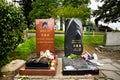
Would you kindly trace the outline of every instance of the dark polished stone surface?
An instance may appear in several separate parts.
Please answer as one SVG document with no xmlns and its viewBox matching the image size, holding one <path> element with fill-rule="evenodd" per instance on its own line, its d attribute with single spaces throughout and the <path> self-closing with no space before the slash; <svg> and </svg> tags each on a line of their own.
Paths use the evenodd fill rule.
<svg viewBox="0 0 120 80">
<path fill-rule="evenodd" d="M 79 55 L 83 52 L 83 48 L 82 37 L 82 24 L 80 20 L 78 19 L 67 19 L 65 23 L 65 44 L 64 42 L 65 46 L 65 55 L 66 57 L 70 55 L 71 53 Z"/>
<path fill-rule="evenodd" d="M 84 68 L 82 69 L 87 68 L 88 68 L 88 66 L 86 62 L 84 62 L 86 61 L 81 58 L 78 58 L 70 59 L 66 57 L 63 57 L 63 61 L 64 67 L 66 66 L 70 66 L 74 67 L 75 70 L 77 70 L 81 68 Z"/>
<path fill-rule="evenodd" d="M 27 60 L 26 64 L 25 62 L 26 69 L 49 69 L 49 64 L 47 60 L 46 61 L 42 61 L 42 58 L 39 62 L 35 61 L 39 58 L 29 58 L 31 59 Z"/>
<path fill-rule="evenodd" d="M 66 57 L 63 57 L 62 60 L 62 68 L 63 66 L 62 71 L 63 75 L 79 75 L 92 74 L 99 74 L 99 69 L 95 66 L 89 62 L 87 62 L 83 59 L 82 58 L 78 58 L 70 59 Z"/>
</svg>

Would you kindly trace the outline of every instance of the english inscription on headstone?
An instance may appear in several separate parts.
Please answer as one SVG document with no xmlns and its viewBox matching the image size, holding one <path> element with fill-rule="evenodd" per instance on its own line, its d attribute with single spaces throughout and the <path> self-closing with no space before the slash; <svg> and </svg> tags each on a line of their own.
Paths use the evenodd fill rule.
<svg viewBox="0 0 120 80">
<path fill-rule="evenodd" d="M 50 50 L 50 52 L 54 53 L 55 49 L 54 51 L 54 19 L 36 19 L 36 51 L 38 58 L 40 54 L 40 51 L 44 51 L 45 53 L 46 50 Z"/>
<path fill-rule="evenodd" d="M 71 54 L 75 54 L 80 55 L 83 51 L 82 36 L 82 24 L 80 20 L 78 19 L 67 19 L 65 25 L 65 55 L 66 57 L 70 55 Z"/>
</svg>

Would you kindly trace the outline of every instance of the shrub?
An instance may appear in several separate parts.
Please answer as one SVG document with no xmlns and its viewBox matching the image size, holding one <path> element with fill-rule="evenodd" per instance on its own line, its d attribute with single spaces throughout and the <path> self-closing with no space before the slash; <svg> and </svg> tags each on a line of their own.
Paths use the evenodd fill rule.
<svg viewBox="0 0 120 80">
<path fill-rule="evenodd" d="M 10 4 L 9 5 L 6 1 L 5 3 L 5 0 L 1 0 L 0 3 L 0 60 L 1 64 L 0 62 L 0 67 L 5 64 L 5 63 L 9 61 L 8 59 L 9 59 L 7 55 L 13 51 L 19 44 L 20 43 L 24 40 L 22 38 L 23 36 L 23 26 L 21 26 L 22 22 L 23 22 L 23 18 L 21 17 L 23 17 L 21 13 L 20 14 L 20 9 L 15 7 L 14 5 Z"/>
</svg>

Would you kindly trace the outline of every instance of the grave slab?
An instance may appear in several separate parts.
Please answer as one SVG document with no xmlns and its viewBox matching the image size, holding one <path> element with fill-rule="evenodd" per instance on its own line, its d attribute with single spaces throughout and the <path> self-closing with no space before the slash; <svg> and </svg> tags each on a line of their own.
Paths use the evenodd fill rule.
<svg viewBox="0 0 120 80">
<path fill-rule="evenodd" d="M 35 75 L 35 76 L 39 75 L 43 76 L 41 75 L 50 76 L 54 76 L 56 73 L 57 63 L 55 63 L 54 66 L 54 70 L 50 69 L 51 68 L 47 69 L 34 69 L 36 68 L 30 69 L 26 69 L 26 66 L 24 65 L 20 68 L 19 73 L 21 75 Z M 57 60 L 57 55 L 56 57 L 56 62 Z"/>
<path fill-rule="evenodd" d="M 57 71 L 55 76 L 51 76 L 47 75 L 49 76 L 46 76 L 42 75 L 44 76 L 34 75 L 29 75 L 25 76 L 27 77 L 31 80 L 96 80 L 93 78 L 97 76 L 90 75 L 92 76 L 78 75 L 73 75 L 75 76 L 67 75 L 63 75 L 62 72 L 62 58 L 58 58 L 58 62 Z M 17 80 L 21 77 L 23 77 L 23 75 L 17 74 L 14 78 L 14 80 Z M 100 80 L 101 80 L 101 79 L 100 78 Z"/>
</svg>

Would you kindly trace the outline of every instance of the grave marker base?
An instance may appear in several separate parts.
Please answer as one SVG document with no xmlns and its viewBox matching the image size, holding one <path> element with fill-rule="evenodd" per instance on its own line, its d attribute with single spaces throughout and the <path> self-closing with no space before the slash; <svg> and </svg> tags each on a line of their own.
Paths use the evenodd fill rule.
<svg viewBox="0 0 120 80">
<path fill-rule="evenodd" d="M 54 76 L 56 74 L 57 60 L 57 54 L 55 58 L 56 63 L 54 65 L 54 69 L 56 70 L 46 69 L 34 69 L 36 68 L 30 69 L 26 69 L 26 66 L 24 64 L 19 70 L 19 74 L 22 75 L 37 75 L 35 76 L 39 75 L 43 76 L 41 75 L 48 76 Z"/>
<path fill-rule="evenodd" d="M 65 58 L 67 57 L 63 57 L 62 60 L 62 67 L 63 65 L 62 71 L 63 75 L 80 75 L 91 74 L 95 75 L 99 74 L 99 69 L 95 66 L 90 63 L 90 62 L 83 61 L 84 60 L 80 59 L 78 60 L 82 60 L 82 63 L 81 61 L 76 61 L 74 59 L 73 64 L 72 66 L 69 62 L 69 59 L 67 59 L 68 64 L 66 64 L 66 59 Z M 73 65 L 77 62 L 77 63 L 76 65 L 81 68 L 75 68 Z M 66 69 L 66 66 L 70 67 L 70 66 L 74 69 Z M 79 62 L 81 63 L 79 64 L 78 65 Z M 87 64 L 87 65 L 86 66 L 86 64 Z M 81 65 L 83 66 L 80 66 Z"/>
</svg>

